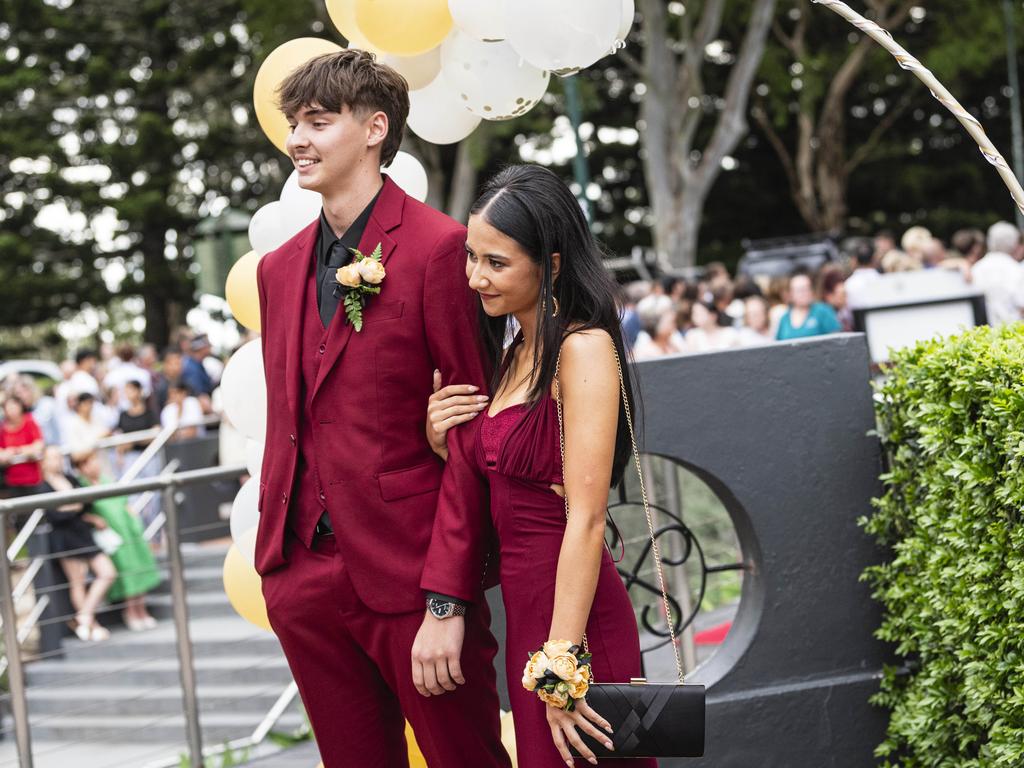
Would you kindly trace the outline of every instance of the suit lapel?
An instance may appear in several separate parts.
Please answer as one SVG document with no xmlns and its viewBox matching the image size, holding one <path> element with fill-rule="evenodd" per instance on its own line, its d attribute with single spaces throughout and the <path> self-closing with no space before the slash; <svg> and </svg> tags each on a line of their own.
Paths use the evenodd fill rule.
<svg viewBox="0 0 1024 768">
<path fill-rule="evenodd" d="M 301 404 L 300 400 L 302 369 L 301 357 L 304 308 L 307 292 L 309 273 L 313 258 L 313 250 L 316 240 L 315 234 L 319 225 L 318 219 L 303 231 L 293 246 L 293 252 L 288 258 L 288 266 L 286 278 L 287 290 L 284 297 L 283 315 L 285 319 L 286 371 L 286 393 L 289 410 L 298 424 L 301 414 Z"/>
<path fill-rule="evenodd" d="M 369 255 L 379 243 L 382 249 L 381 260 L 386 265 L 396 246 L 395 240 L 388 233 L 400 225 L 406 194 L 385 174 L 383 187 L 360 241 L 358 248 L 361 253 Z M 355 332 L 353 326 L 347 322 L 343 306 L 339 306 L 328 330 L 327 347 L 317 375 L 313 393 L 314 398 L 323 382 L 335 365 Z M 381 295 L 368 297 L 368 305 L 363 311 L 371 315 L 366 321 L 372 323 L 372 315 L 369 311 L 373 303 L 387 292 L 387 278 L 385 277 Z"/>
</svg>

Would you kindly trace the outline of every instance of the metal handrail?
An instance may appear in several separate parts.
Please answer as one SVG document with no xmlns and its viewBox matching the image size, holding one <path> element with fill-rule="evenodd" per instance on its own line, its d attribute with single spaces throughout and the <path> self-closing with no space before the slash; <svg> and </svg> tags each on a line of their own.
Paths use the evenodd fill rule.
<svg viewBox="0 0 1024 768">
<path fill-rule="evenodd" d="M 98 449 L 112 448 L 121 445 L 135 443 L 153 439 L 159 436 L 163 430 L 170 428 L 159 426 L 133 432 L 116 434 L 96 441 L 94 447 Z M 211 426 L 221 423 L 221 416 L 214 414 L 209 414 L 196 424 L 177 425 L 174 430 L 187 429 L 196 426 Z M 62 448 L 62 454 L 69 455 L 72 451 L 67 448 Z"/>
<path fill-rule="evenodd" d="M 177 424 L 162 428 L 158 427 L 114 436 L 97 441 L 95 448 L 102 449 L 124 444 L 130 444 L 153 438 L 153 440 L 122 475 L 119 482 L 134 480 L 142 470 L 169 441 L 172 436 L 181 430 L 190 428 L 195 425 L 183 425 Z M 8 559 L 13 561 L 17 554 L 32 535 L 44 517 L 44 508 L 40 507 L 33 512 L 9 547 L 7 554 Z M 216 415 L 205 416 L 202 422 L 205 425 L 219 423 L 220 417 Z M 72 452 L 70 448 L 62 448 L 62 455 L 68 455 Z M 34 496 L 25 498 L 37 498 Z"/>
<path fill-rule="evenodd" d="M 167 529 L 172 604 L 189 749 L 192 765 L 201 766 L 203 761 L 196 683 L 185 591 L 184 567 L 180 544 L 176 490 L 182 487 L 235 479 L 248 471 L 245 465 L 199 469 L 166 476 L 80 488 L 0 501 L 0 552 L 7 549 L 6 521 L 9 516 L 38 508 L 55 508 L 68 504 L 85 503 L 108 498 L 152 491 L 162 491 L 164 498 L 163 510 L 168 522 Z M 0 613 L 5 647 L 10 651 L 7 656 L 11 703 L 20 768 L 33 768 L 33 760 L 24 671 L 20 653 L 20 641 L 13 592 L 10 559 L 0 556 Z"/>
<path fill-rule="evenodd" d="M 186 471 L 170 476 L 120 482 L 41 494 L 25 497 L 0 500 L 0 519 L 12 514 L 28 511 L 38 507 L 51 508 L 77 503 L 85 503 L 120 496 L 132 495 L 157 490 L 163 491 L 168 489 L 235 479 L 248 471 L 245 465 L 224 467 L 213 467 Z"/>
</svg>

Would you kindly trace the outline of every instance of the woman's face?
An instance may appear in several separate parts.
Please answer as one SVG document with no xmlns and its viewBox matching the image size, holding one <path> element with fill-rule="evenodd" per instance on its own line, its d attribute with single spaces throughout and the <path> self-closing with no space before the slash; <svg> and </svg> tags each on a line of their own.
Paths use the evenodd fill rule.
<svg viewBox="0 0 1024 768">
<path fill-rule="evenodd" d="M 83 461 L 79 465 L 79 472 L 84 476 L 91 479 L 95 479 L 99 477 L 100 473 L 100 464 L 98 454 L 92 453 Z"/>
<path fill-rule="evenodd" d="M 793 305 L 800 308 L 806 308 L 810 307 L 814 300 L 814 296 L 810 278 L 805 275 L 797 275 L 790 280 L 790 300 Z"/>
<path fill-rule="evenodd" d="M 535 313 L 540 294 L 541 267 L 533 261 L 517 242 L 492 226 L 479 215 L 472 215 L 469 220 L 466 248 L 466 272 L 470 286 L 480 297 L 484 311 L 492 317 Z"/>
<path fill-rule="evenodd" d="M 23 417 L 23 409 L 20 402 L 12 398 L 9 398 L 4 402 L 3 411 L 5 419 L 16 424 Z"/>
<path fill-rule="evenodd" d="M 837 310 L 844 309 L 847 301 L 845 283 L 838 283 L 832 292 L 827 298 L 828 303 Z"/>
<path fill-rule="evenodd" d="M 678 329 L 676 323 L 676 312 L 672 310 L 662 314 L 657 324 L 656 333 L 657 338 L 661 340 L 668 340 Z"/>
<path fill-rule="evenodd" d="M 745 303 L 745 315 L 744 320 L 746 325 L 753 330 L 760 332 L 767 330 L 769 323 L 769 318 L 766 306 L 764 302 L 755 298 L 749 298 Z"/>
<path fill-rule="evenodd" d="M 716 325 L 716 317 L 703 305 L 698 303 L 693 306 L 692 313 L 692 319 L 694 326 L 706 330 Z"/>
</svg>

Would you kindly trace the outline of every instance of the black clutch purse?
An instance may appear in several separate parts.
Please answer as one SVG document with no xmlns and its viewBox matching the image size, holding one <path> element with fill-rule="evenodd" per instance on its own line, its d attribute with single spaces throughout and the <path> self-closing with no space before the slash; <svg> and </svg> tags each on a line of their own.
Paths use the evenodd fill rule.
<svg viewBox="0 0 1024 768">
<path fill-rule="evenodd" d="M 591 683 L 586 695 L 586 702 L 612 725 L 614 751 L 610 750 L 581 730 L 577 730 L 581 738 L 597 758 L 686 757 L 700 757 L 704 754 L 706 698 L 704 685 L 684 684 L 684 671 L 679 651 L 658 545 L 643 477 L 621 362 L 616 351 L 621 396 L 631 440 L 633 457 L 640 482 L 641 494 L 676 664 L 678 681 L 670 683 L 649 683 L 646 679 L 636 678 L 627 683 Z M 563 466 L 565 461 L 563 412 L 556 364 L 555 385 Z M 565 506 L 568 520 L 569 503 L 566 497 Z M 583 645 L 587 650 L 587 640 L 584 634 Z M 570 746 L 571 751 L 578 756 L 578 752 Z"/>
<path fill-rule="evenodd" d="M 703 685 L 669 683 L 653 684 L 640 679 L 628 683 L 595 683 L 590 686 L 586 698 L 589 705 L 613 726 L 613 752 L 581 730 L 577 732 L 596 757 L 634 758 L 645 757 L 700 757 L 704 752 L 705 718 L 705 689 Z"/>
</svg>

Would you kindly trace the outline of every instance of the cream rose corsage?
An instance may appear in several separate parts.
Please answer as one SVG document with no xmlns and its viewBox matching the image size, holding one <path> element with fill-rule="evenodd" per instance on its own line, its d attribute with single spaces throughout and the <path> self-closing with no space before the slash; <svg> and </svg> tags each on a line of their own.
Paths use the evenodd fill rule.
<svg viewBox="0 0 1024 768">
<path fill-rule="evenodd" d="M 541 700 L 551 706 L 573 712 L 578 700 L 584 698 L 589 688 L 591 677 L 591 654 L 582 652 L 580 646 L 564 640 L 546 642 L 542 648 L 531 655 L 524 670 L 522 684 L 526 690 L 535 692 Z"/>
<path fill-rule="evenodd" d="M 336 281 L 344 294 L 343 302 L 347 319 L 352 323 L 356 332 L 361 331 L 363 323 L 363 312 L 368 296 L 380 294 L 381 284 L 386 276 L 385 268 L 381 262 L 382 246 L 379 242 L 373 252 L 367 257 L 356 248 L 351 249 L 355 261 L 336 270 Z"/>
</svg>

